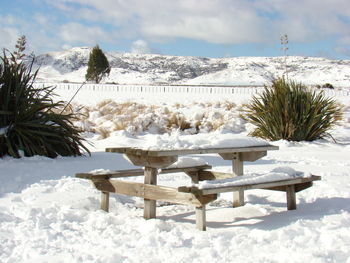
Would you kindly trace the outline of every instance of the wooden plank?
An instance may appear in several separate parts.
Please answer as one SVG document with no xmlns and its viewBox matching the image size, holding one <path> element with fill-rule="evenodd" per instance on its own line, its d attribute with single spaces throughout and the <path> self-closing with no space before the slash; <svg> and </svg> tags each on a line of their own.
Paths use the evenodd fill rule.
<svg viewBox="0 0 350 263">
<path fill-rule="evenodd" d="M 295 186 L 293 185 L 288 185 L 287 187 L 286 185 L 286 189 L 287 205 L 287 209 L 290 210 L 295 210 L 296 208 L 296 203 Z"/>
<path fill-rule="evenodd" d="M 87 173 L 79 173 L 75 174 L 76 178 L 89 179 L 91 180 L 96 179 L 100 179 L 119 178 L 137 176 L 143 176 L 144 174 L 144 170 L 140 168 L 138 169 L 134 169 L 122 170 L 112 171 L 104 173 L 99 174 Z M 186 172 L 198 171 L 204 169 L 210 169 L 213 167 L 209 165 L 200 165 L 198 166 L 183 167 L 173 168 L 165 168 L 161 169 L 160 174 L 183 172 L 188 173 Z"/>
<path fill-rule="evenodd" d="M 237 176 L 242 176 L 243 174 L 243 160 L 241 158 L 239 153 L 235 153 L 233 156 L 232 163 L 232 169 L 233 173 Z"/>
<path fill-rule="evenodd" d="M 253 162 L 260 159 L 265 156 L 267 155 L 267 151 L 256 151 L 254 152 L 244 152 L 240 153 L 240 159 L 243 161 L 248 161 Z"/>
<path fill-rule="evenodd" d="M 198 173 L 199 181 L 208 180 L 229 179 L 228 178 L 236 177 L 235 176 L 235 174 L 231 173 L 227 173 L 214 171 L 208 170 L 199 170 Z"/>
<path fill-rule="evenodd" d="M 218 153 L 222 153 L 245 152 L 264 151 L 271 150 L 278 150 L 280 147 L 268 144 L 261 146 L 239 147 L 224 147 L 216 148 L 188 149 L 166 150 L 145 150 L 134 148 L 124 147 L 126 148 L 106 148 L 106 152 L 124 153 L 129 154 L 148 156 L 174 156 L 192 154 L 197 154 Z"/>
<path fill-rule="evenodd" d="M 283 186 L 296 184 L 300 184 L 313 181 L 320 180 L 321 178 L 320 176 L 316 176 L 314 175 L 310 177 L 295 178 L 288 180 L 275 181 L 271 182 L 252 184 L 234 186 L 212 187 L 214 188 L 199 189 L 196 187 L 179 187 L 178 190 L 182 192 L 195 192 L 200 194 L 203 195 L 219 193 L 229 192 L 241 190 L 259 189 L 263 189 L 273 187 Z"/>
<path fill-rule="evenodd" d="M 112 171 L 104 173 L 97 174 L 91 173 L 79 173 L 75 174 L 75 177 L 80 178 L 93 180 L 94 179 L 101 179 L 118 178 L 136 176 L 140 176 L 144 174 L 144 173 L 143 169 L 130 169 L 128 170 L 122 170 Z"/>
<path fill-rule="evenodd" d="M 239 207 L 244 206 L 245 203 L 244 198 L 244 190 L 237 190 L 239 191 L 234 191 L 233 194 L 233 199 L 232 206 L 235 207 Z"/>
<path fill-rule="evenodd" d="M 295 187 L 295 192 L 299 192 L 306 189 L 311 187 L 314 184 L 311 182 L 305 182 L 307 183 L 296 184 Z M 272 190 L 285 192 L 286 191 L 286 187 L 284 186 L 279 186 L 275 187 L 263 188 L 263 190 Z"/>
<path fill-rule="evenodd" d="M 241 157 L 240 153 L 235 153 L 232 160 L 232 169 L 233 173 L 237 176 L 242 176 L 244 172 L 243 169 L 243 161 L 241 158 Z M 242 189 L 233 192 L 233 200 L 232 205 L 233 207 L 237 207 L 244 206 L 244 190 Z"/>
<path fill-rule="evenodd" d="M 203 206 L 195 208 L 196 218 L 196 226 L 198 230 L 202 231 L 206 231 L 206 208 L 204 204 Z"/>
<path fill-rule="evenodd" d="M 265 150 L 260 150 L 262 151 L 258 151 L 240 152 L 220 153 L 218 154 L 225 160 L 232 160 L 237 157 L 238 154 L 241 161 L 248 161 L 252 162 L 262 158 L 263 157 L 267 155 L 267 151 Z"/>
<path fill-rule="evenodd" d="M 133 164 L 137 166 L 151 167 L 158 168 L 164 168 L 176 162 L 178 159 L 177 155 L 169 156 L 150 156 L 146 154 L 139 155 L 139 154 L 126 153 L 125 155 L 128 160 Z"/>
<path fill-rule="evenodd" d="M 129 147 L 113 147 L 111 148 L 107 148 L 106 147 L 105 152 L 118 153 L 125 153 L 127 149 L 131 148 Z"/>
<path fill-rule="evenodd" d="M 299 192 L 306 189 L 311 187 L 313 186 L 313 182 L 311 181 L 312 182 L 307 182 L 300 184 L 295 185 L 295 192 Z"/>
<path fill-rule="evenodd" d="M 144 198 L 144 218 L 147 219 L 156 218 L 156 200 L 148 199 L 149 198 Z M 145 167 L 144 174 L 144 182 L 145 184 L 156 185 L 157 183 L 157 174 L 158 172 L 156 168 L 150 167 Z"/>
<path fill-rule="evenodd" d="M 109 192 L 107 192 L 101 191 L 101 204 L 100 208 L 105 211 L 108 212 L 109 210 Z"/>
<path fill-rule="evenodd" d="M 100 181 L 94 181 L 95 186 L 98 190 L 107 192 L 111 192 L 124 195 L 133 196 L 150 199 L 151 200 L 156 200 L 178 204 L 190 205 L 197 206 L 201 206 L 217 199 L 217 194 L 212 194 L 204 196 L 198 195 L 192 193 L 188 193 L 180 192 L 175 188 L 168 187 L 156 185 L 150 185 L 141 183 L 125 181 L 117 180 L 102 180 Z"/>
<path fill-rule="evenodd" d="M 170 173 L 183 172 L 187 173 L 188 172 L 194 172 L 207 169 L 211 169 L 213 167 L 210 165 L 199 165 L 197 166 L 182 167 L 174 168 L 162 168 L 160 173 L 163 174 Z"/>
<path fill-rule="evenodd" d="M 200 183 L 199 182 L 199 171 L 189 171 L 191 172 L 186 172 L 187 175 L 191 178 L 191 182 L 194 184 Z"/>
</svg>

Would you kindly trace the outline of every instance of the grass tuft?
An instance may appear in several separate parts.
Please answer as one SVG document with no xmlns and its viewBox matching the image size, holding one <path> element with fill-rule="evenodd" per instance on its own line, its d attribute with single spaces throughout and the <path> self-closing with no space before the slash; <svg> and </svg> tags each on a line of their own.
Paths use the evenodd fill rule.
<svg viewBox="0 0 350 263">
<path fill-rule="evenodd" d="M 328 132 L 342 117 L 342 107 L 335 101 L 326 97 L 322 91 L 311 90 L 301 83 L 290 81 L 289 82 L 282 78 L 274 80 L 271 87 L 265 87 L 264 91 L 261 95 L 255 96 L 249 104 L 245 106 L 243 116 L 246 120 L 255 125 L 255 129 L 250 135 L 271 140 L 277 140 L 284 139 L 290 141 L 311 141 L 329 136 Z"/>
</svg>

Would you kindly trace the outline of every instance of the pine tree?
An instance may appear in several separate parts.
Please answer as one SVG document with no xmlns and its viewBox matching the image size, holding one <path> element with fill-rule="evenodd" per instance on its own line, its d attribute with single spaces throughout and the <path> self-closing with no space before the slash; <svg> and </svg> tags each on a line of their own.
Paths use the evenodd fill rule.
<svg viewBox="0 0 350 263">
<path fill-rule="evenodd" d="M 87 81 L 94 81 L 98 84 L 102 79 L 102 78 L 110 73 L 110 70 L 109 63 L 105 55 L 98 45 L 96 45 L 92 50 L 89 57 L 87 73 L 86 73 L 85 77 Z"/>
</svg>

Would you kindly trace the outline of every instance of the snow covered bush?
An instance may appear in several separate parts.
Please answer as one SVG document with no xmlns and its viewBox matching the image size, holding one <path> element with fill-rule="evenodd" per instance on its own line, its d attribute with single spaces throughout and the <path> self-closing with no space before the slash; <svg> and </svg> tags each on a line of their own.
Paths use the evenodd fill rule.
<svg viewBox="0 0 350 263">
<path fill-rule="evenodd" d="M 271 140 L 277 140 L 284 139 L 290 141 L 311 141 L 325 137 L 330 134 L 327 132 L 341 119 L 342 115 L 341 106 L 334 100 L 325 97 L 324 93 L 316 90 L 312 91 L 302 84 L 280 78 L 273 81 L 271 88 L 266 86 L 263 93 L 253 98 L 250 104 L 246 105 L 245 110 L 244 118 L 256 126 L 255 130 L 250 135 Z"/>
<path fill-rule="evenodd" d="M 195 103 L 187 105 L 185 104 L 154 105 L 141 104 L 136 102 L 123 102 L 119 103 L 112 100 L 105 100 L 93 106 L 87 106 L 82 109 L 79 121 L 74 123 L 85 131 L 98 134 L 99 138 L 103 139 L 110 136 L 113 132 L 123 130 L 135 135 L 147 132 L 160 134 L 181 131 L 182 133 L 191 134 L 221 130 L 237 133 L 244 131 L 246 122 L 241 118 L 239 108 L 236 104 L 228 102 L 210 103 Z"/>
<path fill-rule="evenodd" d="M 35 88 L 33 84 L 38 71 L 33 74 L 31 72 L 31 65 L 27 66 L 22 62 L 17 62 L 11 53 L 9 59 L 4 51 L 0 64 L 0 156 L 9 155 L 17 158 L 21 157 L 22 153 L 26 156 L 41 155 L 53 158 L 59 155 L 66 156 L 74 156 L 81 155 L 84 149 L 88 153 L 88 149 L 84 146 L 78 129 L 73 126 L 71 120 L 75 118 L 75 114 L 61 114 L 64 102 L 53 102 L 52 98 L 53 94 L 53 87 L 47 87 Z"/>
</svg>

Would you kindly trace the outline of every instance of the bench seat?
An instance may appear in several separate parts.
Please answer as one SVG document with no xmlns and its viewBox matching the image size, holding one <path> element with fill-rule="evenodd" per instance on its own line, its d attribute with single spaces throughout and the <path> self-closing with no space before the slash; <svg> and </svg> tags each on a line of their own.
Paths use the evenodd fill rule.
<svg viewBox="0 0 350 263">
<path fill-rule="evenodd" d="M 178 188 L 178 192 L 191 193 L 197 196 L 207 196 L 215 194 L 230 192 L 243 191 L 253 189 L 274 190 L 286 192 L 287 202 L 287 210 L 296 210 L 296 197 L 295 193 L 306 189 L 312 186 L 314 181 L 321 180 L 321 177 L 316 175 L 304 176 L 301 174 L 292 176 L 286 175 L 276 176 L 276 173 L 268 173 L 263 175 L 259 174 L 234 177 L 232 179 L 232 174 L 228 173 L 223 173 L 212 171 L 204 171 L 202 177 L 209 177 L 213 180 L 200 182 L 191 186 L 183 186 Z M 196 223 L 199 230 L 206 230 L 206 224 L 205 205 L 196 208 Z M 225 178 L 223 179 L 212 179 L 218 177 Z M 201 177 L 200 173 L 198 177 Z"/>
<path fill-rule="evenodd" d="M 204 195 L 209 194 L 230 192 L 242 190 L 257 189 L 280 190 L 282 185 L 283 186 L 292 184 L 296 185 L 300 185 L 307 184 L 313 181 L 322 179 L 320 178 L 322 177 L 314 175 L 306 176 L 301 175 L 293 176 L 276 176 L 276 174 L 264 174 L 264 176 L 257 174 L 232 177 L 232 174 L 228 173 L 220 173 L 220 176 L 226 175 L 224 179 L 210 180 L 202 181 L 198 183 L 191 186 L 184 186 L 177 188 L 181 192 L 193 192 L 200 193 Z M 209 171 L 205 171 L 206 174 L 210 173 L 214 174 L 217 172 Z M 305 189 L 299 188 L 295 191 L 297 192 Z"/>
<path fill-rule="evenodd" d="M 109 207 L 109 193 L 114 193 L 144 198 L 146 200 L 158 200 L 167 202 L 194 206 L 196 210 L 196 225 L 199 230 L 206 230 L 206 205 L 211 202 L 217 199 L 219 193 L 243 191 L 253 189 L 257 189 L 274 190 L 286 192 L 288 210 L 296 209 L 296 197 L 295 193 L 313 186 L 313 181 L 321 180 L 321 177 L 314 175 L 306 176 L 289 168 L 277 168 L 270 172 L 250 174 L 238 176 L 232 173 L 227 173 L 212 171 L 210 165 L 198 163 L 198 165 L 177 165 L 159 170 L 159 174 L 183 172 L 192 178 L 192 184 L 188 186 L 183 186 L 175 188 L 157 185 L 156 184 L 132 182 L 123 180 L 116 180 L 119 178 L 144 175 L 144 169 L 139 169 L 121 170 L 115 171 L 101 170 L 93 171 L 89 173 L 78 173 L 75 177 L 91 180 L 97 189 L 101 191 L 101 209 L 108 211 Z"/>
<path fill-rule="evenodd" d="M 101 203 L 100 208 L 108 213 L 109 209 L 109 193 L 114 193 L 145 198 L 151 200 L 158 200 L 180 204 L 187 204 L 200 205 L 204 202 L 207 203 L 212 200 L 216 199 L 216 195 L 209 195 L 210 198 L 204 197 L 198 200 L 191 194 L 178 192 L 176 188 L 153 185 L 146 183 L 129 182 L 115 179 L 138 176 L 143 176 L 145 171 L 141 169 L 116 170 L 116 171 L 105 170 L 101 169 L 92 171 L 87 173 L 76 173 L 74 177 L 91 180 L 96 188 L 101 191 Z M 189 158 L 185 158 L 183 157 L 176 163 L 166 168 L 157 170 L 159 174 L 175 173 L 182 172 L 191 177 L 192 181 L 198 181 L 198 173 L 206 169 L 211 169 L 212 167 L 204 162 L 199 158 L 195 158 L 191 165 Z"/>
<path fill-rule="evenodd" d="M 94 180 L 100 179 L 104 179 L 121 178 L 125 177 L 142 176 L 144 175 L 144 170 L 140 168 L 141 169 L 114 170 L 116 171 L 102 170 L 98 170 L 86 173 L 78 173 L 74 175 L 78 178 Z M 213 167 L 209 165 L 197 165 L 199 166 L 194 166 L 174 167 L 164 168 L 159 171 L 159 174 L 163 174 L 181 172 L 190 173 L 206 169 L 210 169 Z"/>
</svg>

